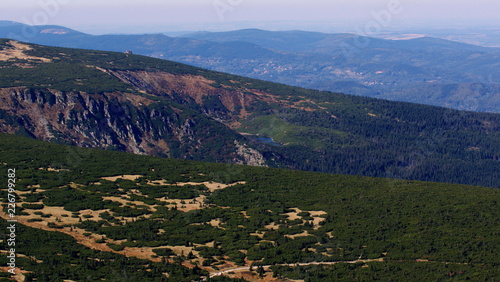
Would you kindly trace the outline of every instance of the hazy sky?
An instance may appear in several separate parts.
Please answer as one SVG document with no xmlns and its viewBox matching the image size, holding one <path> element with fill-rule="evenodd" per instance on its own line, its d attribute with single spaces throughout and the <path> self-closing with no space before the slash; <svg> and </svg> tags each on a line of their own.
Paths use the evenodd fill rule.
<svg viewBox="0 0 500 282">
<path fill-rule="evenodd" d="M 68 26 L 83 31 L 94 33 L 123 32 L 123 33 L 172 31 L 179 30 L 224 30 L 253 27 L 272 29 L 304 29 L 325 31 L 329 29 L 342 29 L 346 31 L 364 30 L 375 31 L 379 28 L 388 29 L 395 29 L 407 26 L 430 25 L 452 26 L 465 25 L 499 25 L 500 1 L 496 0 L 139 0 L 0 0 L 0 19 L 35 24 L 52 24 Z"/>
</svg>

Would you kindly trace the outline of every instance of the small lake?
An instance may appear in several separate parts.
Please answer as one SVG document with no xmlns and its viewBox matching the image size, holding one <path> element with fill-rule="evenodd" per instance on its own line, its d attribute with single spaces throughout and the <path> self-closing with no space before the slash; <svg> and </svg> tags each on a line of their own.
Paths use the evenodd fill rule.
<svg viewBox="0 0 500 282">
<path fill-rule="evenodd" d="M 263 136 L 253 135 L 248 137 L 259 142 L 270 145 L 275 146 L 283 146 L 283 144 L 278 143 L 273 140 L 272 138 Z"/>
</svg>

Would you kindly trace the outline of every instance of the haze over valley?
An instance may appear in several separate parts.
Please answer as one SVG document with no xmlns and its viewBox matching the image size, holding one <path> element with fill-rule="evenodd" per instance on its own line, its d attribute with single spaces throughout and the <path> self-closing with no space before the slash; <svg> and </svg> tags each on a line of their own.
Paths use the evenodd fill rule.
<svg viewBox="0 0 500 282">
<path fill-rule="evenodd" d="M 32 27 L 10 22 L 3 22 L 0 28 L 0 36 L 17 40 L 63 47 L 94 49 L 123 52 L 129 50 L 137 54 L 175 61 L 210 69 L 270 81 L 308 88 L 400 101 L 404 101 L 472 111 L 500 112 L 500 74 L 497 65 L 500 61 L 500 48 L 478 46 L 427 37 L 421 37 L 404 40 L 392 40 L 373 38 L 349 34 L 332 34 L 297 31 L 284 31 L 276 32 L 254 29 L 240 30 L 228 32 L 199 32 L 172 38 L 162 34 L 136 35 L 108 35 L 94 36 L 58 26 L 44 26 Z M 24 36 L 29 31 L 30 37 Z"/>
</svg>

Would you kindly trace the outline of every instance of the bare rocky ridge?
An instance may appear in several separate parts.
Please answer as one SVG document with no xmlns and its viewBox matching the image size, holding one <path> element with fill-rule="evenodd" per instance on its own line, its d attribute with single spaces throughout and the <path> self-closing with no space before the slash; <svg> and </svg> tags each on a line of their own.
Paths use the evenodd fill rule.
<svg viewBox="0 0 500 282">
<path fill-rule="evenodd" d="M 245 93 L 239 90 L 231 90 L 227 85 L 217 89 L 213 84 L 216 82 L 209 80 L 202 76 L 188 75 L 176 75 L 164 72 L 128 71 L 106 71 L 124 82 L 129 83 L 137 88 L 152 94 L 166 97 L 184 102 L 194 102 L 199 105 L 203 106 L 207 98 L 212 97 L 224 107 L 217 109 L 206 107 L 203 110 L 206 115 L 224 122 L 234 121 L 236 116 L 243 116 L 248 115 L 248 109 L 255 100 L 260 99 L 254 94 Z"/>
<path fill-rule="evenodd" d="M 105 148 L 109 146 L 117 146 L 122 147 L 127 151 L 139 154 L 153 154 L 159 152 L 146 145 L 150 142 L 155 142 L 158 147 L 167 150 L 162 144 L 151 139 L 150 135 L 155 130 L 159 132 L 186 132 L 186 128 L 175 128 L 170 117 L 162 116 L 159 112 L 151 111 L 148 117 L 160 119 L 166 124 L 160 128 L 154 128 L 147 123 L 135 122 L 126 118 L 122 108 L 117 107 L 121 102 L 136 107 L 149 104 L 153 101 L 135 95 L 124 93 L 111 93 L 103 95 L 94 95 L 83 93 L 64 93 L 56 90 L 40 91 L 31 91 L 25 88 L 0 89 L 1 109 L 14 112 L 22 117 L 23 124 L 27 126 L 32 134 L 38 138 L 44 140 L 65 139 L 79 146 L 88 146 Z M 1 130 L 11 133 L 6 127 Z M 15 104 L 18 109 L 12 109 Z M 93 131 L 96 127 L 100 131 Z"/>
<path fill-rule="evenodd" d="M 118 91 L 111 93 L 87 93 L 79 91 L 66 92 L 49 88 L 45 89 L 31 89 L 30 85 L 0 89 L 0 108 L 11 122 L 0 123 L 0 131 L 10 133 L 19 133 L 43 140 L 87 147 L 122 150 L 133 153 L 192 159 L 202 159 L 262 166 L 266 163 L 262 154 L 249 145 L 250 140 L 233 132 L 228 133 L 229 129 L 223 129 L 223 125 L 218 126 L 222 132 L 209 132 L 214 129 L 206 126 L 207 121 L 201 116 L 188 113 L 181 106 L 167 105 L 151 97 L 156 96 L 164 97 L 182 103 L 195 103 L 203 107 L 208 97 L 214 97 L 222 107 L 216 108 L 206 106 L 202 111 L 205 115 L 216 120 L 208 123 L 221 122 L 230 127 L 238 126 L 234 116 L 247 115 L 246 109 L 255 98 L 237 91 L 213 87 L 214 82 L 201 76 L 191 75 L 176 75 L 164 72 L 133 71 L 116 71 L 86 64 L 87 68 L 94 68 L 133 86 L 140 93 Z M 34 49 L 29 45 L 10 40 L 0 52 L 0 61 L 21 60 L 28 61 L 22 67 L 30 68 L 41 63 L 51 63 L 51 59 L 27 55 L 25 52 Z M 224 144 L 224 148 L 211 148 L 214 141 L 219 144 Z M 231 134 L 233 140 L 224 140 Z M 220 149 L 226 153 L 220 154 Z"/>
</svg>

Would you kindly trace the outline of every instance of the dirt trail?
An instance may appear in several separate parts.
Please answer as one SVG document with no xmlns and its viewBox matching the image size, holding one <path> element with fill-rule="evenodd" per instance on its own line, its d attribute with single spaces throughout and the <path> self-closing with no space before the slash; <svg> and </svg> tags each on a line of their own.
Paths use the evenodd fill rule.
<svg viewBox="0 0 500 282">
<path fill-rule="evenodd" d="M 361 259 L 353 261 L 347 261 L 325 262 L 316 262 L 304 263 L 284 264 L 268 265 L 262 266 L 265 270 L 269 270 L 271 266 L 287 266 L 294 267 L 298 266 L 319 265 L 332 265 L 340 263 L 349 263 L 353 264 L 361 262 L 363 263 L 372 262 L 383 262 L 384 260 L 383 258 L 379 258 L 377 259 Z M 220 276 L 226 274 L 230 272 L 245 271 L 249 271 L 250 266 L 245 266 L 247 267 L 241 267 L 228 269 L 216 272 L 210 274 L 210 277 Z"/>
</svg>

